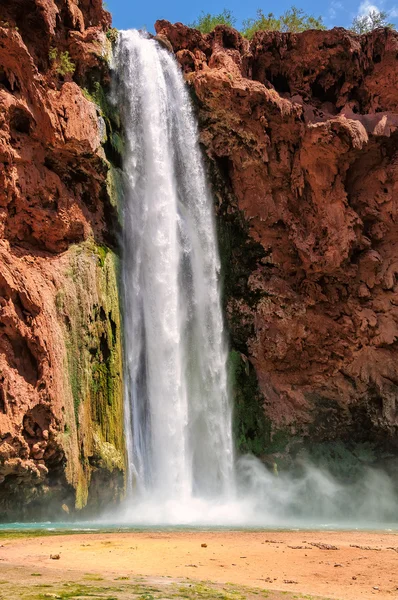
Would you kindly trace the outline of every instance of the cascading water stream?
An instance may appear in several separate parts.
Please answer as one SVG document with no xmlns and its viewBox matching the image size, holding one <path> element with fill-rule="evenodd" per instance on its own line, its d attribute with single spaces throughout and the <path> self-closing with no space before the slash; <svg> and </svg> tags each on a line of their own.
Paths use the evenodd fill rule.
<svg viewBox="0 0 398 600">
<path fill-rule="evenodd" d="M 165 503 L 176 501 L 187 504 L 194 498 L 230 498 L 234 491 L 234 462 L 231 417 L 226 368 L 227 351 L 224 337 L 219 288 L 219 262 L 212 211 L 212 201 L 208 191 L 198 141 L 198 134 L 187 90 L 178 66 L 173 57 L 155 41 L 136 31 L 120 32 L 115 58 L 117 72 L 116 95 L 121 110 L 126 140 L 124 171 L 127 183 L 124 212 L 124 259 L 123 263 L 125 350 L 126 360 L 125 419 L 129 472 L 128 486 L 132 497 Z"/>
</svg>

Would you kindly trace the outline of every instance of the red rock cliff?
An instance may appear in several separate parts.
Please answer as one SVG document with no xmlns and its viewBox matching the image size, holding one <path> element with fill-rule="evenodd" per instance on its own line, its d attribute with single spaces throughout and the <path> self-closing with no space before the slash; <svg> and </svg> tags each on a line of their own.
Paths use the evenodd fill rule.
<svg viewBox="0 0 398 600">
<path fill-rule="evenodd" d="M 314 440 L 368 440 L 396 447 L 398 417 L 398 33 L 384 28 L 362 37 L 337 28 L 330 31 L 308 31 L 302 34 L 259 32 L 250 43 L 233 30 L 222 26 L 205 36 L 182 25 L 159 21 L 156 25 L 157 34 L 169 40 L 194 93 L 200 124 L 201 141 L 210 160 L 213 185 L 219 201 L 219 223 L 238 218 L 248 235 L 229 235 L 227 274 L 234 282 L 225 281 L 228 319 L 233 346 L 241 352 L 248 368 L 254 364 L 265 412 L 274 429 Z M 225 251 L 221 234 L 221 253 Z"/>
<path fill-rule="evenodd" d="M 105 58 L 110 15 L 102 10 L 102 0 L 2 0 L 0 7 L 0 514 L 5 518 L 57 515 L 85 506 L 102 476 L 107 477 L 109 494 L 122 486 L 123 459 L 120 332 L 115 270 L 116 258 L 111 249 L 115 247 L 116 210 L 109 193 L 110 167 L 101 144 L 106 137 L 104 115 L 81 87 L 92 88 L 94 79 L 106 85 L 108 68 Z"/>
<path fill-rule="evenodd" d="M 253 444 L 245 446 L 261 455 L 279 449 L 274 439 L 292 439 L 370 441 L 390 449 L 396 446 L 398 419 L 398 329 L 397 144 L 398 34 L 384 29 L 359 38 L 341 29 L 294 34 L 260 33 L 250 43 L 225 26 L 206 36 L 181 25 L 161 21 L 156 26 L 162 42 L 171 45 L 193 90 L 211 181 L 216 195 L 226 304 L 234 361 L 238 363 L 238 440 L 252 438 Z M 104 94 L 109 79 L 106 57 L 110 21 L 99 0 L 3 0 L 0 7 L 0 511 L 4 518 L 46 518 L 86 506 L 113 501 L 123 493 L 122 382 L 116 236 L 118 225 L 115 187 L 118 180 L 118 118 Z M 254 445 L 259 428 L 264 436 Z"/>
</svg>

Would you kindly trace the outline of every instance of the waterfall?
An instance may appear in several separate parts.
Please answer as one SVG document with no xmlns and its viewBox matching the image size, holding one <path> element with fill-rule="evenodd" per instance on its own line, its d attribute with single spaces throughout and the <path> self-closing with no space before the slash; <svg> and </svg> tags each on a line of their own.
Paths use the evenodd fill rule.
<svg viewBox="0 0 398 600">
<path fill-rule="evenodd" d="M 125 522 L 153 525 L 170 524 L 253 526 L 273 526 L 338 522 L 375 522 L 395 518 L 397 502 L 393 481 L 381 471 L 366 469 L 358 480 L 343 484 L 321 468 L 301 462 L 301 477 L 287 473 L 274 474 L 253 456 L 239 457 L 235 468 L 226 364 L 227 356 L 219 294 L 219 266 L 211 197 L 208 191 L 198 141 L 198 131 L 184 80 L 174 57 L 154 40 L 135 31 L 120 32 L 114 58 L 114 100 L 119 107 L 125 132 L 124 170 L 125 186 L 123 217 L 123 280 L 125 347 L 125 431 L 128 460 L 128 495 L 125 508 L 116 518 Z"/>
<path fill-rule="evenodd" d="M 219 265 L 211 196 L 208 190 L 198 140 L 198 132 L 189 97 L 179 66 L 169 52 L 144 34 L 133 30 L 120 32 L 114 59 L 116 74 L 115 93 L 125 132 L 124 169 L 126 184 L 123 218 L 124 231 L 123 246 L 124 250 L 123 269 L 125 349 L 125 426 L 128 461 L 128 491 L 133 502 L 137 499 L 165 504 L 174 501 L 187 505 L 194 499 L 217 499 L 230 497 L 234 489 L 234 458 L 226 363 L 227 357 L 219 290 Z"/>
</svg>

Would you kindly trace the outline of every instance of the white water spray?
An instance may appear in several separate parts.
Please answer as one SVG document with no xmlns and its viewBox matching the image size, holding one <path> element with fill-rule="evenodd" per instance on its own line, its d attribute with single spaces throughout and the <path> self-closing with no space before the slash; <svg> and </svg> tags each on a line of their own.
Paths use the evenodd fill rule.
<svg viewBox="0 0 398 600">
<path fill-rule="evenodd" d="M 124 170 L 127 180 L 124 216 L 124 293 L 126 345 L 126 406 L 125 419 L 129 472 L 129 487 L 132 497 L 164 503 L 176 501 L 187 504 L 195 498 L 217 498 L 230 496 L 234 489 L 234 464 L 230 406 L 226 370 L 227 353 L 224 338 L 218 279 L 219 267 L 211 200 L 208 191 L 198 143 L 198 134 L 187 91 L 175 59 L 156 42 L 135 31 L 120 32 L 115 58 L 118 74 L 117 95 L 122 114 L 126 139 Z"/>
</svg>

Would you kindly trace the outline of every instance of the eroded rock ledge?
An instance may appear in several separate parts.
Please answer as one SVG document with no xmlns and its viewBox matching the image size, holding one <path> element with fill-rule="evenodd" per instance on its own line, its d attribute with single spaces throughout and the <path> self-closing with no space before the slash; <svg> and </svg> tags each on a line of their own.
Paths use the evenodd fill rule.
<svg viewBox="0 0 398 600">
<path fill-rule="evenodd" d="M 222 257 L 226 270 L 226 305 L 233 347 L 240 352 L 248 373 L 253 364 L 261 392 L 260 399 L 273 430 L 286 431 L 285 443 L 294 436 L 320 440 L 369 441 L 391 450 L 397 447 L 398 407 L 398 224 L 398 33 L 384 28 L 360 37 L 340 28 L 329 31 L 308 31 L 301 34 L 261 32 L 249 43 L 234 30 L 221 26 L 205 36 L 180 24 L 157 21 L 156 32 L 169 40 L 194 94 L 200 123 L 201 140 L 209 159 L 218 205 Z M 279 449 L 272 444 L 273 433 L 268 429 L 268 451 Z M 250 423 L 240 432 L 247 437 L 254 436 Z"/>
<path fill-rule="evenodd" d="M 102 10 L 102 1 L 52 0 L 4 0 L 0 8 L 0 510 L 1 518 L 46 518 L 64 515 L 91 502 L 98 506 L 98 484 L 106 482 L 101 492 L 104 502 L 116 498 L 123 490 L 124 452 L 123 448 L 120 322 L 116 275 L 117 208 L 109 186 L 111 168 L 101 144 L 106 142 L 106 128 L 102 111 L 82 88 L 92 89 L 95 81 L 106 87 L 108 80 L 106 53 L 109 49 L 106 33 L 110 24 L 110 15 Z M 74 72 L 61 74 L 56 64 L 63 53 L 75 66 Z"/>
</svg>

